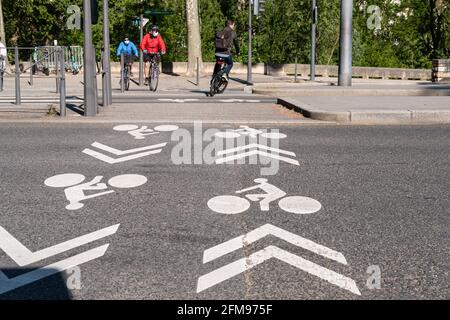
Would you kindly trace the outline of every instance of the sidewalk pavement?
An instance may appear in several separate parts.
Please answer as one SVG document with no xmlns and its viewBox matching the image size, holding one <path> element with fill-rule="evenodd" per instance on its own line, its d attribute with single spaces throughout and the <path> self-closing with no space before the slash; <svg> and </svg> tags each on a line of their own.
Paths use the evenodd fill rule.
<svg viewBox="0 0 450 320">
<path fill-rule="evenodd" d="M 210 76 L 201 77 L 199 85 L 195 84 L 196 79 L 178 75 L 162 74 L 157 92 L 150 92 L 147 87 L 139 87 L 135 78 L 136 83 L 132 83 L 129 91 L 120 93 L 119 74 L 113 74 L 112 80 L 114 105 L 110 108 L 100 108 L 101 112 L 97 117 L 83 121 L 107 121 L 133 119 L 161 121 L 208 120 L 212 122 L 239 122 L 250 123 L 254 121 L 304 123 L 315 120 L 353 124 L 407 124 L 450 123 L 450 83 L 435 83 L 420 81 L 353 79 L 353 87 L 337 87 L 337 78 L 317 78 L 317 81 L 311 82 L 304 78 L 298 78 L 298 82 L 294 84 L 294 77 L 284 77 L 253 74 L 254 85 L 247 84 L 245 74 L 232 74 L 229 86 L 225 94 L 205 99 L 209 86 Z M 5 90 L 0 93 L 0 119 L 47 118 L 48 103 L 53 103 L 58 110 L 58 97 L 55 80 L 44 77 L 34 80 L 34 87 L 28 84 L 28 80 L 25 75 L 21 81 L 23 106 L 14 106 L 14 79 L 8 77 L 5 82 Z M 82 75 L 68 75 L 66 79 L 68 103 L 81 106 L 83 94 Z M 220 103 L 221 99 L 233 100 L 237 98 L 249 100 L 262 99 L 264 103 Z M 195 99 L 193 103 L 160 103 L 157 98 L 184 99 Z M 72 110 L 68 110 L 68 119 L 82 121 L 83 117 Z M 101 102 L 101 76 L 98 80 L 99 98 Z M 276 105 L 276 101 L 287 109 Z"/>
<path fill-rule="evenodd" d="M 250 92 L 257 94 L 261 94 L 279 97 L 318 96 L 450 96 L 450 82 L 436 83 L 422 81 L 400 80 L 353 79 L 352 87 L 339 87 L 336 78 L 317 78 L 317 80 L 312 82 L 304 78 L 299 78 L 296 84 L 293 77 L 285 77 L 285 82 L 263 83 L 257 83 L 245 89 Z"/>
<path fill-rule="evenodd" d="M 450 123 L 450 97 L 432 96 L 320 96 L 299 96 L 297 97 L 282 97 L 278 98 L 278 103 L 302 114 L 308 118 L 326 121 L 333 121 L 341 123 L 364 124 L 415 124 Z"/>
<path fill-rule="evenodd" d="M 335 79 L 320 78 L 314 83 L 301 78 L 299 83 L 287 83 L 257 84 L 245 90 L 249 92 L 277 97 L 278 103 L 290 109 L 298 112 L 309 118 L 318 120 L 352 124 L 421 124 L 450 123 L 450 83 L 435 83 L 419 81 L 385 80 L 373 80 L 353 79 L 353 87 L 338 87 Z"/>
</svg>

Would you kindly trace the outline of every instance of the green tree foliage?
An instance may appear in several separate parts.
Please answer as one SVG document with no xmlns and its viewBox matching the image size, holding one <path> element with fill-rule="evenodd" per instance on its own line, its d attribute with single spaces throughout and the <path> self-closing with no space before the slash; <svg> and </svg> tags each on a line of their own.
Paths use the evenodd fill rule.
<svg viewBox="0 0 450 320">
<path fill-rule="evenodd" d="M 450 0 L 354 0 L 353 47 L 355 65 L 385 67 L 429 68 L 431 59 L 438 58 L 448 58 L 450 54 Z M 257 17 L 253 17 L 253 54 L 255 62 L 283 63 L 292 62 L 297 58 L 299 63 L 310 63 L 311 0 L 267 0 L 265 12 Z M 67 30 L 66 23 L 69 16 L 67 9 L 69 5 L 78 5 L 82 9 L 82 0 L 3 0 L 5 29 L 9 45 L 27 46 L 50 45 L 56 40 L 65 45 L 83 45 L 83 30 Z M 139 29 L 132 21 L 146 10 L 157 8 L 173 11 L 173 15 L 158 17 L 157 22 L 168 47 L 167 61 L 187 61 L 187 36 L 185 0 L 109 0 L 110 12 L 111 51 L 115 51 L 120 42 L 126 34 L 138 45 L 139 39 Z M 246 52 L 248 37 L 248 0 L 199 0 L 203 59 L 211 62 L 214 57 L 214 37 L 217 30 L 223 28 L 227 19 L 236 20 L 242 55 L 237 60 L 245 63 L 247 58 Z M 317 60 L 319 64 L 337 64 L 339 57 L 339 28 L 340 0 L 317 0 L 319 11 L 319 21 L 317 29 Z M 381 28 L 374 29 L 367 25 L 372 13 L 367 11 L 372 4 L 380 8 Z M 102 45 L 102 16 L 98 24 L 93 27 L 93 39 L 98 50 Z"/>
</svg>

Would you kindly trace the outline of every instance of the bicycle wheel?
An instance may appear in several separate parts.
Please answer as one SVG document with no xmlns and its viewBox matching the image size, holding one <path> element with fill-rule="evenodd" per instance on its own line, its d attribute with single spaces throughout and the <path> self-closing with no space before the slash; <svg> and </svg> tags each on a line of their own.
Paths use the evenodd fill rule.
<svg viewBox="0 0 450 320">
<path fill-rule="evenodd" d="M 217 91 L 218 94 L 222 94 L 224 92 L 228 85 L 228 81 L 225 81 L 221 76 Z"/>
<path fill-rule="evenodd" d="M 211 81 L 210 88 L 210 96 L 213 97 L 217 92 L 219 85 L 220 81 L 220 77 L 217 75 L 215 75 Z"/>
<path fill-rule="evenodd" d="M 210 209 L 218 213 L 232 215 L 242 213 L 250 208 L 250 203 L 248 200 L 235 196 L 218 196 L 209 200 L 207 204 Z"/>
<path fill-rule="evenodd" d="M 308 197 L 296 196 L 292 196 L 281 199 L 278 203 L 281 209 L 287 212 L 297 214 L 311 214 L 317 212 L 321 210 L 322 206 L 320 202 L 314 199 Z"/>
<path fill-rule="evenodd" d="M 126 69 L 124 71 L 125 75 L 124 73 L 124 89 L 128 91 L 129 90 L 130 82 L 128 67 L 126 67 Z"/>
<path fill-rule="evenodd" d="M 151 71 L 151 75 L 150 79 L 149 84 L 150 91 L 154 91 L 154 93 L 157 89 L 159 80 L 159 68 L 157 65 L 153 65 Z"/>
</svg>

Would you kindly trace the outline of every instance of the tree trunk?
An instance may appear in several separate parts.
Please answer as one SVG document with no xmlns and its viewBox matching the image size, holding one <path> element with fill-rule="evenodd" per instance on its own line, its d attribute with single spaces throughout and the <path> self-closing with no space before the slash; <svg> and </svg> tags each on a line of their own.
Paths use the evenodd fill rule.
<svg viewBox="0 0 450 320">
<path fill-rule="evenodd" d="M 187 19 L 188 35 L 188 61 L 187 76 L 192 76 L 196 75 L 197 65 L 197 59 L 198 57 L 200 74 L 202 73 L 203 67 L 201 44 L 200 28 L 198 8 L 198 0 L 186 0 Z"/>
<path fill-rule="evenodd" d="M 2 5 L 2 0 L 0 0 L 0 35 L 2 43 L 6 46 L 6 38 L 4 24 L 3 16 Z"/>
</svg>

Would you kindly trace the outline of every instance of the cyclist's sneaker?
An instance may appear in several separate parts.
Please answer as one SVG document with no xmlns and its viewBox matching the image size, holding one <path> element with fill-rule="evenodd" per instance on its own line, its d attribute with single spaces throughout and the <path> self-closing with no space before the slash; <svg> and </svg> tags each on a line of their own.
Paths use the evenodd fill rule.
<svg viewBox="0 0 450 320">
<path fill-rule="evenodd" d="M 226 74 L 222 75 L 223 82 L 224 81 L 228 82 L 229 81 L 229 77 L 228 74 Z"/>
<path fill-rule="evenodd" d="M 148 84 L 149 79 L 147 78 L 145 78 L 144 83 L 145 86 L 149 85 Z"/>
</svg>

